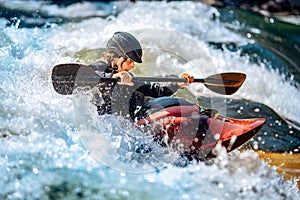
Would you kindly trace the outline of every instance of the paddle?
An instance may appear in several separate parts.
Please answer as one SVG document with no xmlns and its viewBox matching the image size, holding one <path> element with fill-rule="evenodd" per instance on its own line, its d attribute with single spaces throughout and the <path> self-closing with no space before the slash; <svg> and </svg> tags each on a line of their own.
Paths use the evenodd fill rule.
<svg viewBox="0 0 300 200">
<path fill-rule="evenodd" d="M 116 82 L 120 81 L 120 79 L 104 77 L 101 77 L 89 66 L 73 63 L 69 63 L 67 64 L 60 64 L 53 67 L 51 77 L 53 86 L 56 92 L 63 95 L 67 95 L 72 94 L 73 90 L 77 87 L 95 87 L 98 83 L 103 82 Z M 230 95 L 236 92 L 241 86 L 246 79 L 246 75 L 242 73 L 223 73 L 219 74 L 216 74 L 203 79 L 194 79 L 194 83 L 201 83 L 205 85 L 208 89 L 217 93 L 226 95 Z M 181 78 L 161 77 L 133 77 L 133 82 L 186 82 L 186 79 Z"/>
</svg>

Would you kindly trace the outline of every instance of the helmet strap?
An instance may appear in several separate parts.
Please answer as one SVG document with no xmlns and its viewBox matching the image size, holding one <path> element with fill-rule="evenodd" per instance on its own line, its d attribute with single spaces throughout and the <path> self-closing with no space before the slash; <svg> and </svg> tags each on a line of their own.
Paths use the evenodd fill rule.
<svg viewBox="0 0 300 200">
<path fill-rule="evenodd" d="M 118 67 L 114 61 L 113 59 L 111 62 L 112 73 L 117 73 L 118 71 Z"/>
</svg>

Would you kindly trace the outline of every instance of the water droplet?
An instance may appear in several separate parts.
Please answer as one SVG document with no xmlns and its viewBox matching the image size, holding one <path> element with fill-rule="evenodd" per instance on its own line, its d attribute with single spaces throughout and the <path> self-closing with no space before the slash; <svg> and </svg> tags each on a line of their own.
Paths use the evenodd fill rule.
<svg viewBox="0 0 300 200">
<path fill-rule="evenodd" d="M 129 197 L 129 192 L 127 191 L 123 191 L 122 194 L 123 196 L 128 197 Z"/>
<path fill-rule="evenodd" d="M 255 112 L 260 112 L 260 109 L 259 108 L 255 108 L 254 111 Z"/>
<path fill-rule="evenodd" d="M 111 194 L 116 194 L 117 190 L 114 188 L 113 187 L 110 191 Z"/>
<path fill-rule="evenodd" d="M 34 174 L 38 174 L 39 172 L 40 171 L 36 168 L 33 168 L 32 170 Z"/>
<path fill-rule="evenodd" d="M 218 186 L 220 189 L 224 188 L 224 185 L 221 183 L 219 183 Z"/>
<path fill-rule="evenodd" d="M 253 144 L 253 147 L 256 151 L 258 148 L 258 142 L 256 140 Z"/>
<path fill-rule="evenodd" d="M 220 139 L 220 134 L 215 134 L 214 137 L 217 141 L 218 140 Z"/>
<path fill-rule="evenodd" d="M 122 177 L 126 176 L 126 173 L 125 172 L 121 172 L 120 174 Z"/>
</svg>

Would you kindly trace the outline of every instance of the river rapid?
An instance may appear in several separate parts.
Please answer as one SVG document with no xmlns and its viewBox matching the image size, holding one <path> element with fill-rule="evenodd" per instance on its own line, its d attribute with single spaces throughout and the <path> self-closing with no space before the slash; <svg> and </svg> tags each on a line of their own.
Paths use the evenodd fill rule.
<svg viewBox="0 0 300 200">
<path fill-rule="evenodd" d="M 173 199 L 300 199 L 300 193 L 295 180 L 286 180 L 264 161 L 258 158 L 254 150 L 262 150 L 271 152 L 299 153 L 300 143 L 299 124 L 300 120 L 299 63 L 292 52 L 299 51 L 299 38 L 293 34 L 295 30 L 299 30 L 299 26 L 281 22 L 276 18 L 260 16 L 261 22 L 251 20 L 255 14 L 248 14 L 238 10 L 227 10 L 222 12 L 212 7 L 197 2 L 110 2 L 106 3 L 88 2 L 76 3 L 62 7 L 45 1 L 8 1 L 0 0 L 1 11 L 0 20 L 0 165 L 0 199 Z M 145 52 L 144 63 L 137 65 L 134 74 L 140 76 L 178 75 L 184 72 L 191 72 L 197 77 L 204 77 L 217 73 L 234 71 L 245 73 L 248 77 L 238 92 L 229 97 L 215 94 L 199 84 L 193 84 L 189 88 L 198 103 L 217 109 L 223 115 L 237 118 L 256 117 L 267 117 L 266 125 L 251 142 L 250 148 L 243 151 L 236 150 L 229 154 L 224 153 L 223 148 L 217 147 L 218 157 L 207 163 L 192 163 L 185 167 L 172 164 L 178 160 L 178 153 L 151 143 L 151 139 L 119 117 L 109 116 L 98 116 L 89 96 L 80 94 L 65 96 L 57 94 L 52 87 L 51 72 L 53 66 L 60 63 L 72 62 L 91 63 L 105 46 L 107 41 L 117 31 L 127 31 L 133 34 L 139 39 Z M 129 146 L 140 141 L 149 142 L 154 151 L 143 154 L 128 152 Z M 281 34 L 267 35 L 277 24 L 290 32 L 289 38 Z M 256 27 L 258 23 L 266 23 L 264 27 Z M 291 44 L 288 49 L 284 49 L 284 44 Z"/>
</svg>

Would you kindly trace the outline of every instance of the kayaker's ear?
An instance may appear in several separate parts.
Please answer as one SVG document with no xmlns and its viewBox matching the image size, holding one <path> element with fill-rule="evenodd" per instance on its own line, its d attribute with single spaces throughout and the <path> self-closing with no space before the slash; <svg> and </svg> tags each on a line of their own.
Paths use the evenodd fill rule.
<svg viewBox="0 0 300 200">
<path fill-rule="evenodd" d="M 118 67 L 121 67 L 122 63 L 126 61 L 126 58 L 121 57 L 119 58 L 118 59 L 118 60 L 116 64 Z"/>
</svg>

